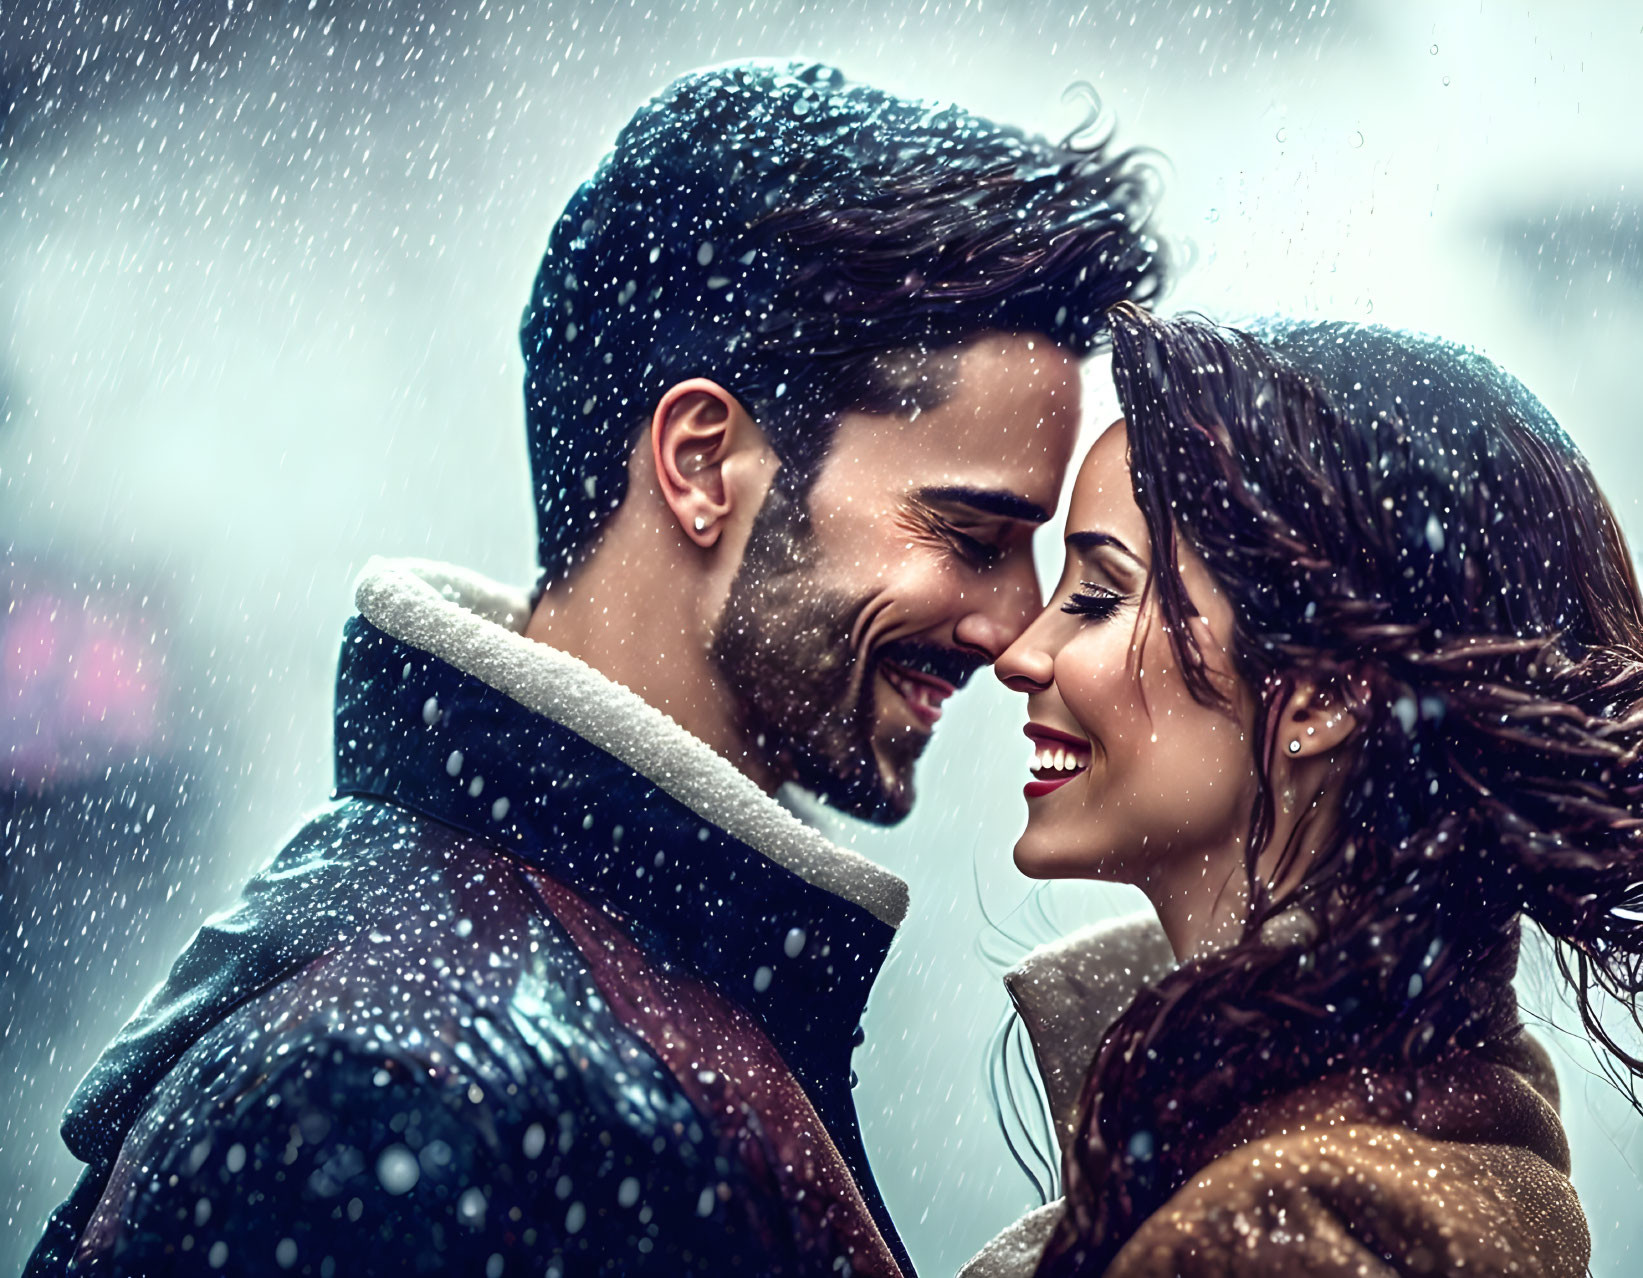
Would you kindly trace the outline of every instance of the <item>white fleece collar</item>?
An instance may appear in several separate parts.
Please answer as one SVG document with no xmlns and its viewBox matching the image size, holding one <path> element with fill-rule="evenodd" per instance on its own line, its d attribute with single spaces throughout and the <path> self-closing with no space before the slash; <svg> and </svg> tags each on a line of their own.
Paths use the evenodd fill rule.
<svg viewBox="0 0 1643 1278">
<path fill-rule="evenodd" d="M 531 612 L 528 594 L 457 567 L 424 560 L 395 560 L 373 557 L 356 582 L 355 602 L 364 619 L 394 638 L 425 651 L 566 728 L 628 765 L 676 800 L 790 872 L 865 909 L 893 928 L 905 917 L 909 891 L 904 880 L 858 854 L 839 847 L 797 819 L 714 750 L 661 711 L 577 658 L 523 636 Z"/>
</svg>

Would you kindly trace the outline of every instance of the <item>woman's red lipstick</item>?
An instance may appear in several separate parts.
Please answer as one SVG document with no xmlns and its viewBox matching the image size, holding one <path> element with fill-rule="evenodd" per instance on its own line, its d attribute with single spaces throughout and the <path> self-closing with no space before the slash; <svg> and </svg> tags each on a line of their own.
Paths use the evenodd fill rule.
<svg viewBox="0 0 1643 1278">
<path fill-rule="evenodd" d="M 1044 796 L 1064 785 L 1089 767 L 1092 752 L 1089 741 L 1069 733 L 1030 721 L 1024 728 L 1024 734 L 1035 744 L 1031 767 L 1035 778 L 1024 786 L 1024 797 L 1031 799 Z"/>
</svg>

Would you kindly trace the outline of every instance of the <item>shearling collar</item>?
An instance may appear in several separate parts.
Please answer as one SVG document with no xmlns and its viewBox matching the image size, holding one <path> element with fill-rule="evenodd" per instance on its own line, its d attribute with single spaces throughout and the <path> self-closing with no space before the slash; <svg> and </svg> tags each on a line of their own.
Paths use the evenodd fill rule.
<svg viewBox="0 0 1643 1278">
<path fill-rule="evenodd" d="M 356 607 L 375 628 L 470 675 L 536 714 L 556 722 L 629 767 L 707 821 L 793 874 L 866 910 L 892 928 L 899 926 L 908 907 L 906 881 L 858 854 L 836 846 L 792 815 L 704 742 L 636 694 L 569 654 L 523 637 L 531 606 L 526 593 L 454 566 L 427 561 L 372 558 L 356 582 Z"/>
</svg>

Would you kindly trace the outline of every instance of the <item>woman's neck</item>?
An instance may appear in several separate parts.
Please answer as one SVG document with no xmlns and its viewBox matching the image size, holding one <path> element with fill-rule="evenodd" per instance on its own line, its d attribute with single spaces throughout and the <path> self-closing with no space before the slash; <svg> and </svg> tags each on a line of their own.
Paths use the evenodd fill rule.
<svg viewBox="0 0 1643 1278">
<path fill-rule="evenodd" d="M 1245 867 L 1245 838 L 1238 837 L 1222 848 L 1171 859 L 1138 885 L 1153 904 L 1178 960 L 1184 962 L 1227 947 L 1241 939 L 1250 908 L 1249 887 Z M 1255 871 L 1269 899 L 1286 897 L 1304 881 L 1320 851 L 1328 847 L 1338 827 L 1339 799 L 1337 786 L 1328 786 L 1301 804 L 1292 793 L 1276 795 L 1273 829 Z"/>
</svg>

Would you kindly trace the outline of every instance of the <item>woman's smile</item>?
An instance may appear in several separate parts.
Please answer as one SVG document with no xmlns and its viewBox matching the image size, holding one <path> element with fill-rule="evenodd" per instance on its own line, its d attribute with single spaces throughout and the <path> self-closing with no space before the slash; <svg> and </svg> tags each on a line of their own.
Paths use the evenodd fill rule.
<svg viewBox="0 0 1643 1278">
<path fill-rule="evenodd" d="M 1034 745 L 1030 766 L 1034 779 L 1024 786 L 1024 797 L 1031 799 L 1049 794 L 1088 769 L 1091 758 L 1091 744 L 1082 738 L 1030 721 L 1023 730 Z"/>
</svg>

